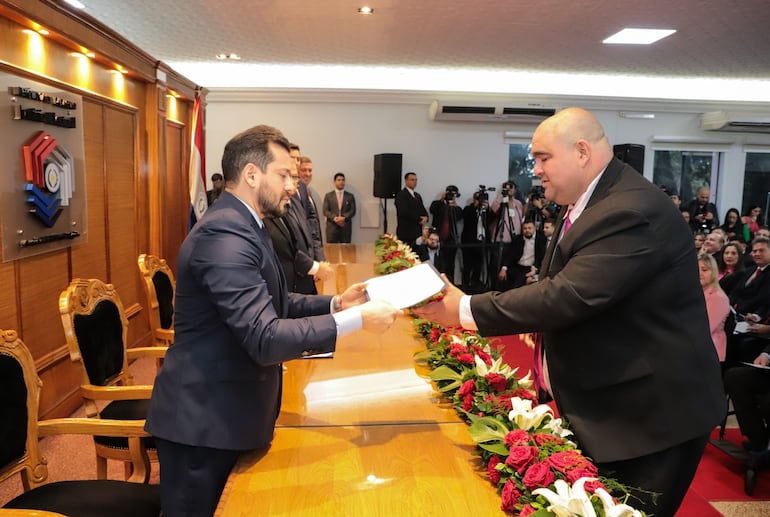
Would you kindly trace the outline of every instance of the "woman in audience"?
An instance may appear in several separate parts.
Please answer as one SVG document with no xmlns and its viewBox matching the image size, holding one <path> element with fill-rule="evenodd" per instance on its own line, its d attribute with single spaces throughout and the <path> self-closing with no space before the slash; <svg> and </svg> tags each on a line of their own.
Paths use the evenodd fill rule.
<svg viewBox="0 0 770 517">
<path fill-rule="evenodd" d="M 719 280 L 722 280 L 726 276 L 735 272 L 744 269 L 743 256 L 743 249 L 740 243 L 736 241 L 731 241 L 726 244 L 722 251 L 722 264 L 719 270 Z"/>
<path fill-rule="evenodd" d="M 710 255 L 704 253 L 698 256 L 700 280 L 706 302 L 711 335 L 720 363 L 725 361 L 727 339 L 724 327 L 730 311 L 728 296 L 723 292 L 718 283 L 718 269 L 715 259 Z"/>
<path fill-rule="evenodd" d="M 762 209 L 759 205 L 755 204 L 750 206 L 747 212 L 742 219 L 744 226 L 744 237 L 746 242 L 750 242 L 753 240 L 755 232 L 759 229 Z"/>
<path fill-rule="evenodd" d="M 727 212 L 724 219 L 724 223 L 721 227 L 725 233 L 726 239 L 728 241 L 736 240 L 745 242 L 744 227 L 739 211 L 735 208 L 730 208 Z"/>
<path fill-rule="evenodd" d="M 699 253 L 705 239 L 705 234 L 701 233 L 702 232 L 698 232 L 694 234 L 694 244 L 696 251 L 696 253 Z"/>
</svg>

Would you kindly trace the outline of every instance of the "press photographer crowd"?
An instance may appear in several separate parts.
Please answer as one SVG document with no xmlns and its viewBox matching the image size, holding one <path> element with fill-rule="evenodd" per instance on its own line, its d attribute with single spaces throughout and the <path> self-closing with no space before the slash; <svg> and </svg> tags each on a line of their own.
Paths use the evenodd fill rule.
<svg viewBox="0 0 770 517">
<path fill-rule="evenodd" d="M 519 190 L 514 182 L 508 180 L 498 187 L 478 185 L 468 197 L 468 203 L 463 207 L 457 202 L 462 195 L 457 185 L 449 185 L 427 209 L 416 191 L 417 175 L 411 171 L 405 175 L 405 188 L 396 196 L 397 234 L 400 240 L 411 245 L 422 261 L 428 261 L 468 293 L 515 288 L 537 281 L 539 269 L 548 243 L 553 235 L 554 219 L 559 214 L 560 206 L 546 200 L 542 186 L 533 186 L 526 195 Z"/>
</svg>

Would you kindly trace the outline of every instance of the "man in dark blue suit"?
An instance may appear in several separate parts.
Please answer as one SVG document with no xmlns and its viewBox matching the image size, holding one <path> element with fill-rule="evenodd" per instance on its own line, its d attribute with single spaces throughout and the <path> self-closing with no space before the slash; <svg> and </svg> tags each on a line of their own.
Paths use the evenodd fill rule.
<svg viewBox="0 0 770 517">
<path fill-rule="evenodd" d="M 242 452 L 269 446 L 281 403 L 282 362 L 315 353 L 334 352 L 337 337 L 361 328 L 381 333 L 390 326 L 399 312 L 386 302 L 364 302 L 364 284 L 356 284 L 339 296 L 308 296 L 288 293 L 285 279 L 262 220 L 265 216 L 282 216 L 289 196 L 291 164 L 287 141 L 280 131 L 268 126 L 258 126 L 233 137 L 225 147 L 221 165 L 227 189 L 190 232 L 179 252 L 175 307 L 175 345 L 170 348 L 155 383 L 145 428 L 155 437 L 161 466 L 162 509 L 165 517 L 212 515 L 230 471 Z"/>
</svg>

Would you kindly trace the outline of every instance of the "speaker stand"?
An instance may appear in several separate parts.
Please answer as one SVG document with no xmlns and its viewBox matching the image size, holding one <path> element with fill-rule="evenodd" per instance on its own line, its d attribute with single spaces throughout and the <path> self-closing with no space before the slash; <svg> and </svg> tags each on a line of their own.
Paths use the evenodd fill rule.
<svg viewBox="0 0 770 517">
<path fill-rule="evenodd" d="M 386 234 L 388 233 L 388 229 L 387 208 L 387 198 L 382 198 L 383 203 L 382 204 L 383 208 L 384 228 L 384 233 Z"/>
</svg>

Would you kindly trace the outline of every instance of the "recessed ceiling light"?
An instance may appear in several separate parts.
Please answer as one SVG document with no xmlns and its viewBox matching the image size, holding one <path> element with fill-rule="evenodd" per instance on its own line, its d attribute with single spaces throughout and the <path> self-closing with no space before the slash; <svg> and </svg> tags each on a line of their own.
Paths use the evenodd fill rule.
<svg viewBox="0 0 770 517">
<path fill-rule="evenodd" d="M 668 29 L 651 29 L 629 28 L 625 28 L 602 41 L 606 44 L 650 44 L 660 40 L 676 32 L 676 30 Z"/>
<path fill-rule="evenodd" d="M 84 4 L 77 0 L 64 0 L 65 3 L 69 4 L 69 5 L 78 9 L 82 9 L 86 8 Z"/>
<path fill-rule="evenodd" d="M 241 60 L 241 58 L 239 55 L 232 53 L 221 53 L 216 55 L 216 59 L 221 60 Z"/>
<path fill-rule="evenodd" d="M 372 14 L 374 13 L 374 9 L 371 7 L 367 6 L 363 6 L 358 9 L 358 13 L 363 14 Z"/>
</svg>

